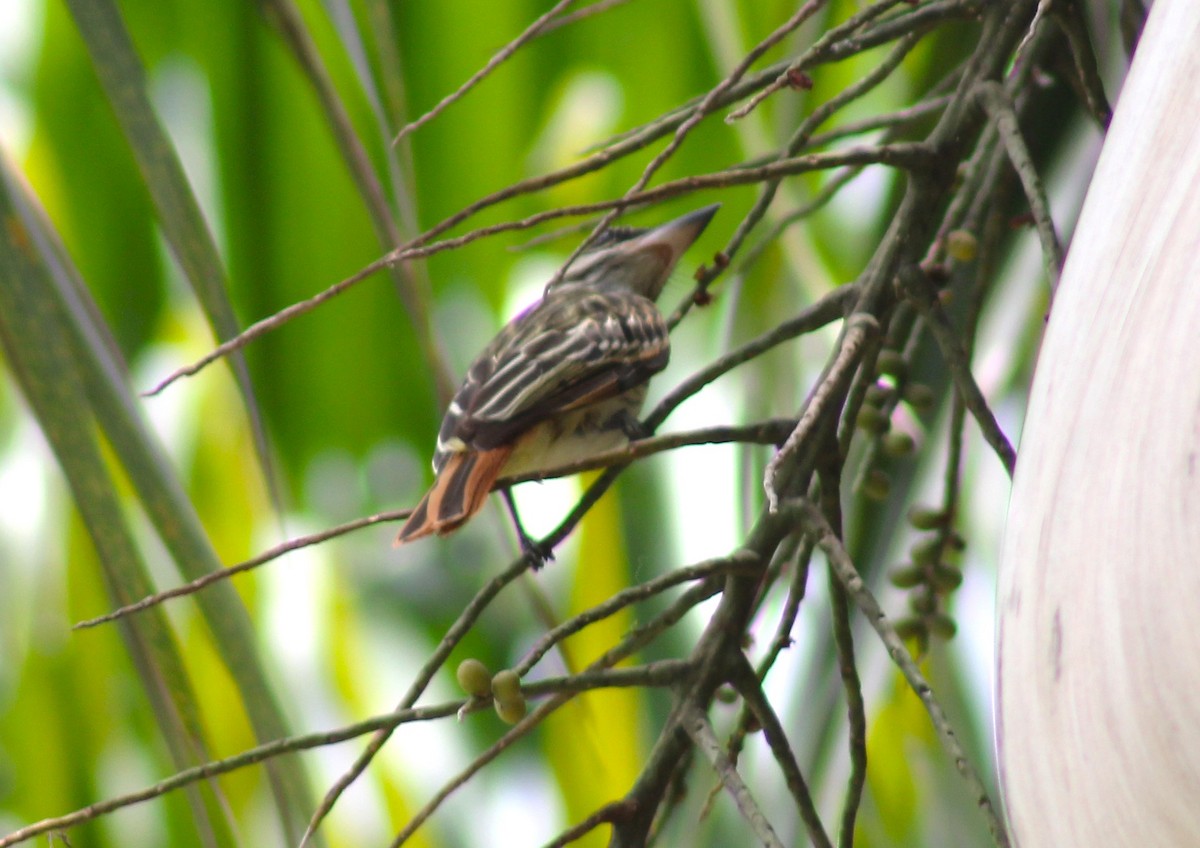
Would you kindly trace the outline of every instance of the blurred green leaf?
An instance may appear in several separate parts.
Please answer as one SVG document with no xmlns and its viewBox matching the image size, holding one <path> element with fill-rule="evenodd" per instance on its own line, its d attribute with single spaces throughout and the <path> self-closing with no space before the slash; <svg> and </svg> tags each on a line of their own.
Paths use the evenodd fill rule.
<svg viewBox="0 0 1200 848">
<path fill-rule="evenodd" d="M 137 160 L 146 188 L 154 203 L 166 238 L 221 342 L 237 334 L 240 329 L 227 294 L 227 279 L 214 241 L 181 164 L 149 101 L 143 69 L 113 0 L 67 0 L 91 55 L 101 82 Z M 263 473 L 277 508 L 281 509 L 270 452 L 260 412 L 242 353 L 236 352 L 229 358 L 251 421 Z"/>
<path fill-rule="evenodd" d="M 0 337 L 8 364 L 56 455 L 99 556 L 109 596 L 114 604 L 125 604 L 153 591 L 146 567 L 122 513 L 120 495 L 102 457 L 79 360 L 80 350 L 68 325 L 60 297 L 37 250 L 37 241 L 14 203 L 11 178 L 6 172 L 0 186 Z M 174 763 L 181 768 L 207 761 L 209 755 L 191 686 L 180 653 L 161 610 L 135 620 L 122 622 L 119 626 Z M 195 822 L 203 845 L 234 845 L 221 803 L 207 785 L 190 790 Z"/>
</svg>

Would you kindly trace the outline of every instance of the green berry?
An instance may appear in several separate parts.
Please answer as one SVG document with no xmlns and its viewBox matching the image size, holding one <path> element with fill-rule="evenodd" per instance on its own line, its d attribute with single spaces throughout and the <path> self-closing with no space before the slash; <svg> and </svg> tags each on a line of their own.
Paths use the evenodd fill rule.
<svg viewBox="0 0 1200 848">
<path fill-rule="evenodd" d="M 516 672 L 510 669 L 506 669 L 496 673 L 491 681 L 491 692 L 498 701 L 511 701 L 521 697 L 521 690 L 520 679 Z"/>
<path fill-rule="evenodd" d="M 956 633 L 957 627 L 955 621 L 949 616 L 942 613 L 936 613 L 928 618 L 929 627 L 932 633 L 942 639 L 947 640 L 953 638 Z"/>
<path fill-rule="evenodd" d="M 940 539 L 935 536 L 922 539 L 914 544 L 910 549 L 910 555 L 915 563 L 924 566 L 933 565 L 937 560 L 941 552 L 942 545 Z"/>
<path fill-rule="evenodd" d="M 927 634 L 927 629 L 923 620 L 915 617 L 906 617 L 896 621 L 894 627 L 897 634 L 902 640 L 906 640 L 914 639 Z"/>
<path fill-rule="evenodd" d="M 945 563 L 938 563 L 933 566 L 930 575 L 930 582 L 934 589 L 940 592 L 949 592 L 955 590 L 961 585 L 963 578 L 962 571 L 955 566 Z"/>
<path fill-rule="evenodd" d="M 890 387 L 879 383 L 872 383 L 865 391 L 864 399 L 866 403 L 876 407 L 881 406 L 891 398 L 893 391 Z"/>
<path fill-rule="evenodd" d="M 945 240 L 945 246 L 947 255 L 956 260 L 965 263 L 971 262 L 978 256 L 978 239 L 969 231 L 960 229 L 949 232 Z"/>
<path fill-rule="evenodd" d="M 491 694 L 491 675 L 487 668 L 481 661 L 472 658 L 463 660 L 457 667 L 456 674 L 459 685 L 467 694 L 477 697 L 484 697 Z"/>
<path fill-rule="evenodd" d="M 908 519 L 911 526 L 919 530 L 931 530 L 942 527 L 945 523 L 946 517 L 942 511 L 918 506 L 913 506 L 908 512 Z"/>
<path fill-rule="evenodd" d="M 866 432 L 878 435 L 886 433 L 890 427 L 890 419 L 876 406 L 864 403 L 856 417 L 856 426 Z"/>
<path fill-rule="evenodd" d="M 493 698 L 493 702 L 495 711 L 502 721 L 510 725 L 514 725 L 521 721 L 527 713 L 527 704 L 525 698 L 519 694 L 514 698 L 508 699 Z"/>
<path fill-rule="evenodd" d="M 912 453 L 915 448 L 915 441 L 912 436 L 907 433 L 896 431 L 888 432 L 883 438 L 882 443 L 882 448 L 887 455 L 897 457 L 904 456 Z"/>
<path fill-rule="evenodd" d="M 879 469 L 872 469 L 867 474 L 863 482 L 861 489 L 864 496 L 871 500 L 880 501 L 886 500 L 890 491 L 890 479 L 886 473 Z"/>
<path fill-rule="evenodd" d="M 879 353 L 876 363 L 876 369 L 878 373 L 891 375 L 902 381 L 907 373 L 908 363 L 900 352 L 892 349 L 884 349 Z"/>
<path fill-rule="evenodd" d="M 914 564 L 907 563 L 891 569 L 888 576 L 891 583 L 898 588 L 911 588 L 923 582 L 925 578 L 924 569 Z"/>
<path fill-rule="evenodd" d="M 927 385 L 920 383 L 910 383 L 903 389 L 903 398 L 914 410 L 925 411 L 932 408 L 936 399 L 932 389 Z"/>
</svg>

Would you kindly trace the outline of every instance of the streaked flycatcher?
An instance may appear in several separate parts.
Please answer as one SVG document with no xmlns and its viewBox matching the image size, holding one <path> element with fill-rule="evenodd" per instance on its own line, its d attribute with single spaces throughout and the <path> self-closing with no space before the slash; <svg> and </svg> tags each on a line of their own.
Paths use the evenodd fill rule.
<svg viewBox="0 0 1200 848">
<path fill-rule="evenodd" d="M 645 399 L 647 380 L 666 366 L 669 356 L 668 326 L 655 303 L 677 261 L 703 230 L 719 206 L 712 205 L 652 229 L 609 228 L 592 249 L 580 255 L 560 278 L 547 286 L 542 299 L 509 322 L 472 362 L 441 423 L 433 464 L 437 479 L 400 530 L 397 545 L 434 533 L 445 535 L 458 528 L 480 509 L 499 478 L 553 469 L 623 445 L 641 432 L 637 416 Z M 509 496 L 508 500 L 525 553 L 544 557 L 522 529 Z"/>
</svg>

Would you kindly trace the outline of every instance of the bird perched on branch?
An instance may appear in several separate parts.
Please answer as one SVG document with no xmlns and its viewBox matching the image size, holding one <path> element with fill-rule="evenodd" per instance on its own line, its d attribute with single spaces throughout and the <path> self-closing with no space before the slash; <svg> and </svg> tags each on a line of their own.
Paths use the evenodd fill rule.
<svg viewBox="0 0 1200 848">
<path fill-rule="evenodd" d="M 719 206 L 714 204 L 652 229 L 609 228 L 592 249 L 580 255 L 560 278 L 549 283 L 541 300 L 514 318 L 477 356 L 445 413 L 433 460 L 436 479 L 398 534 L 397 545 L 434 533 L 445 535 L 458 528 L 482 508 L 497 479 L 547 470 L 622 446 L 642 433 L 637 416 L 645 397 L 647 380 L 666 366 L 669 356 L 668 326 L 655 303 L 678 259 L 701 233 Z M 508 489 L 503 490 L 525 553 L 540 560 L 550 554 L 537 548 L 522 528 Z"/>
</svg>

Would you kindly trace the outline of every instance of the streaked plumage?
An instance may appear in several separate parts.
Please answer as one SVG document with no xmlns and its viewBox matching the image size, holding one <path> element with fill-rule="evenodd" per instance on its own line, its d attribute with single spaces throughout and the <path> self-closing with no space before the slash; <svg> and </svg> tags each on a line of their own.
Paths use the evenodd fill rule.
<svg viewBox="0 0 1200 848">
<path fill-rule="evenodd" d="M 616 228 L 607 232 L 598 247 L 580 257 L 557 284 L 548 287 L 542 299 L 505 326 L 472 363 L 442 422 L 433 463 L 437 479 L 399 533 L 397 544 L 434 533 L 446 534 L 460 526 L 482 507 L 495 481 L 501 477 L 547 470 L 624 444 L 635 427 L 649 378 L 666 366 L 669 356 L 668 327 L 655 302 L 679 256 L 693 242 L 716 211 L 714 205 L 649 231 Z"/>
</svg>

